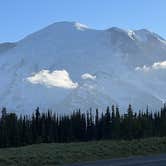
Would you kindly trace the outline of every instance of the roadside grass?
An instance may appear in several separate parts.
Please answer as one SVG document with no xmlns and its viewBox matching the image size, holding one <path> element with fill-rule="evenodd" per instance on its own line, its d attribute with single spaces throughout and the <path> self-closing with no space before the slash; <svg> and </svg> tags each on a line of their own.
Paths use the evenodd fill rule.
<svg viewBox="0 0 166 166">
<path fill-rule="evenodd" d="M 0 166 L 54 166 L 58 165 L 69 164 L 77 162 L 91 161 L 105 159 L 117 158 L 121 157 L 136 156 L 142 156 L 162 153 L 166 153 L 166 137 L 161 138 L 151 138 L 136 140 L 126 141 L 122 140 L 116 141 L 109 140 L 101 141 L 83 142 L 77 143 L 58 143 L 40 144 L 27 146 L 23 147 L 13 148 L 6 148 L 0 149 Z"/>
</svg>

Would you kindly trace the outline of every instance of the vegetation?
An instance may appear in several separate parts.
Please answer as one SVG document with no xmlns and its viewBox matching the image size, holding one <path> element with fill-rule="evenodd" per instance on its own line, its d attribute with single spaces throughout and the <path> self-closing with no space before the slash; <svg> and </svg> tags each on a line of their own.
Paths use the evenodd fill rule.
<svg viewBox="0 0 166 166">
<path fill-rule="evenodd" d="M 162 138 L 149 138 L 138 140 L 127 140 L 123 141 L 123 140 L 116 141 L 110 140 L 100 141 L 96 141 L 77 143 L 59 143 L 39 144 L 22 147 L 16 148 L 10 148 L 0 149 L 0 165 L 3 166 L 38 166 L 36 165 L 45 166 L 51 166 L 67 164 L 78 162 L 97 160 L 104 159 L 108 159 L 120 157 L 124 157 L 136 155 L 149 155 L 161 153 L 166 153 L 166 138 L 164 137 Z"/>
<path fill-rule="evenodd" d="M 40 113 L 39 108 L 36 109 L 35 114 L 32 114 L 32 116 L 22 116 L 18 117 L 15 113 L 7 113 L 6 108 L 2 108 L 2 115 L 0 119 L 0 147 L 11 147 L 42 143 L 65 142 L 78 142 L 83 141 L 106 140 L 128 140 L 144 138 L 151 137 L 161 137 L 166 136 L 166 105 L 158 112 L 153 113 L 148 111 L 148 107 L 145 112 L 134 113 L 130 104 L 127 113 L 120 116 L 119 109 L 112 106 L 111 110 L 107 106 L 106 112 L 99 115 L 98 110 L 94 114 L 91 109 L 87 113 L 83 113 L 79 110 L 74 112 L 70 115 L 58 115 L 49 111 L 45 113 Z"/>
</svg>

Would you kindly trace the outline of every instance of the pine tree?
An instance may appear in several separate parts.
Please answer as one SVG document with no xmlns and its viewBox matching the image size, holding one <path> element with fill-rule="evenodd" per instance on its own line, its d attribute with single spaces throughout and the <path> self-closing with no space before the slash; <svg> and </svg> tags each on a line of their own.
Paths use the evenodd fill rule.
<svg viewBox="0 0 166 166">
<path fill-rule="evenodd" d="M 96 109 L 95 120 L 95 136 L 96 140 L 99 140 L 100 138 L 100 126 L 99 117 L 99 113 L 98 109 Z"/>
<path fill-rule="evenodd" d="M 111 137 L 111 118 L 110 111 L 109 107 L 107 107 L 104 119 L 104 138 L 106 139 L 110 139 Z"/>
</svg>

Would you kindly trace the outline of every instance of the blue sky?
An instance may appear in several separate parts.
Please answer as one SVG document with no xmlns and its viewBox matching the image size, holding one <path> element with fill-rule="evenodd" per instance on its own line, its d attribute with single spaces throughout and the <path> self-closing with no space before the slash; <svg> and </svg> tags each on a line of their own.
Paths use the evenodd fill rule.
<svg viewBox="0 0 166 166">
<path fill-rule="evenodd" d="M 122 28 L 129 29 L 137 29 L 146 28 L 157 33 L 166 38 L 166 0 L 1 0 L 0 5 L 0 42 L 11 41 L 16 41 L 23 38 L 25 36 L 55 22 L 62 21 L 76 21 L 87 25 L 92 28 L 103 29 L 115 26 Z"/>
</svg>

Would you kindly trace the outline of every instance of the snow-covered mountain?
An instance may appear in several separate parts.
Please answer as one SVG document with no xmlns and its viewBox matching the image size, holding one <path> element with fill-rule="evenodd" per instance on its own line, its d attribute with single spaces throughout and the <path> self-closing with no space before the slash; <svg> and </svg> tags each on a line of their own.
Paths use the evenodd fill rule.
<svg viewBox="0 0 166 166">
<path fill-rule="evenodd" d="M 68 112 L 74 109 L 79 108 L 86 110 L 90 108 L 105 108 L 107 105 L 118 104 L 122 110 L 126 109 L 129 103 L 133 105 L 135 109 L 145 109 L 149 104 L 149 107 L 155 109 L 160 107 L 166 99 L 166 80 L 165 76 L 166 72 L 166 41 L 158 35 L 145 29 L 130 31 L 132 30 L 125 30 L 115 27 L 104 30 L 96 30 L 75 22 L 58 22 L 30 35 L 19 41 L 8 45 L 0 44 L 0 73 L 1 77 L 0 86 L 0 106 L 6 106 L 9 110 L 21 113 L 30 113 L 38 106 L 43 110 L 52 109 L 59 112 Z"/>
</svg>

